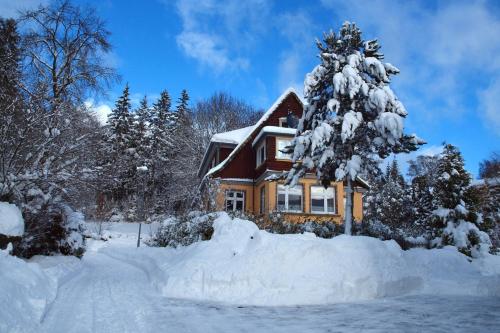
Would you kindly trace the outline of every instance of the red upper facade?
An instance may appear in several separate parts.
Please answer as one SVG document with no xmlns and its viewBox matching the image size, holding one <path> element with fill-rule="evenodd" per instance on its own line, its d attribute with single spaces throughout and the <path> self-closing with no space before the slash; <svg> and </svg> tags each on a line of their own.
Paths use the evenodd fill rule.
<svg viewBox="0 0 500 333">
<path fill-rule="evenodd" d="M 214 136 L 205 156 L 199 171 L 199 176 L 203 177 L 207 174 L 215 178 L 248 179 L 256 179 L 267 170 L 278 171 L 289 170 L 292 165 L 290 161 L 276 158 L 276 137 L 294 137 L 293 130 L 281 130 L 276 127 L 286 127 L 286 119 L 290 113 L 297 118 L 301 118 L 303 111 L 303 105 L 300 99 L 293 89 L 288 89 L 262 117 L 255 126 Z M 265 160 L 257 167 L 257 149 L 261 147 L 265 141 Z"/>
</svg>

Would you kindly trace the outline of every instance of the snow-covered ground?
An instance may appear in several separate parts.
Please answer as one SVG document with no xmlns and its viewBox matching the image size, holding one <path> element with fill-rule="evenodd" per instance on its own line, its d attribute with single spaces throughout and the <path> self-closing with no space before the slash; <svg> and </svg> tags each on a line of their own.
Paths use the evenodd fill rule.
<svg viewBox="0 0 500 333">
<path fill-rule="evenodd" d="M 453 249 L 401 251 L 396 244 L 362 237 L 340 237 L 330 240 L 317 239 L 311 235 L 271 235 L 257 229 L 249 222 L 238 220 L 232 221 L 224 214 L 215 224 L 216 232 L 212 240 L 177 249 L 136 247 L 138 224 L 116 224 L 105 226 L 107 241 L 91 240 L 82 260 L 69 257 L 34 257 L 29 263 L 0 252 L 0 332 L 270 332 L 341 332 L 364 331 L 374 332 L 401 331 L 409 332 L 436 331 L 448 332 L 495 331 L 500 326 L 500 257 L 491 256 L 471 262 Z M 144 238 L 149 236 L 148 226 L 144 226 Z"/>
</svg>

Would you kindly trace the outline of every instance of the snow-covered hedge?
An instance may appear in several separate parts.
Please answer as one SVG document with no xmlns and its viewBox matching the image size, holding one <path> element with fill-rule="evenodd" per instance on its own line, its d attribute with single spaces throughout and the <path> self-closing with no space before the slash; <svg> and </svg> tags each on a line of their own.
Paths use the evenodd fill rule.
<svg viewBox="0 0 500 333">
<path fill-rule="evenodd" d="M 185 246 L 198 241 L 210 239 L 213 233 L 212 223 L 218 215 L 217 213 L 190 212 L 189 214 L 177 217 L 171 217 L 164 220 L 159 228 L 148 243 L 152 246 L 167 247 Z"/>
<path fill-rule="evenodd" d="M 261 230 L 252 222 L 239 219 L 232 219 L 222 212 L 213 224 L 214 232 L 211 240 L 173 249 L 159 253 L 155 251 L 155 257 L 165 274 L 162 290 L 165 296 L 245 304 L 266 305 L 319 304 L 370 299 L 382 297 L 412 294 L 442 294 L 500 296 L 500 256 L 486 254 L 478 259 L 471 259 L 450 246 L 439 249 L 412 249 L 404 252 L 395 241 L 382 241 L 372 237 L 343 235 L 329 239 L 319 238 L 310 233 L 291 235 L 277 235 Z"/>
</svg>

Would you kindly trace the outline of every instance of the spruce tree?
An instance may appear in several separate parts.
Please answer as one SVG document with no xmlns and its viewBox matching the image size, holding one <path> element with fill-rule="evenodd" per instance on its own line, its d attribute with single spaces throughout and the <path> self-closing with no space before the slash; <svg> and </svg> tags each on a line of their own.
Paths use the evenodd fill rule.
<svg viewBox="0 0 500 333">
<path fill-rule="evenodd" d="M 413 210 L 413 221 L 410 232 L 414 235 L 422 236 L 429 241 L 433 238 L 432 217 L 433 211 L 437 208 L 434 198 L 433 192 L 436 180 L 437 168 L 439 161 L 439 156 L 417 156 L 417 159 L 409 161 L 409 169 L 408 173 L 411 178 L 411 198 Z"/>
<path fill-rule="evenodd" d="M 134 118 L 135 118 L 133 131 L 134 135 L 134 141 L 136 145 L 137 149 L 137 153 L 138 157 L 137 166 L 151 166 L 151 146 L 150 148 L 151 141 L 149 128 L 151 119 L 151 111 L 149 107 L 147 98 L 145 95 L 140 102 L 139 106 L 135 112 Z"/>
<path fill-rule="evenodd" d="M 126 84 L 122 94 L 117 101 L 114 108 L 108 118 L 108 125 L 111 131 L 111 138 L 115 145 L 115 149 L 117 153 L 122 153 L 128 148 L 131 138 L 131 134 L 133 122 L 132 116 L 130 112 L 131 106 L 129 90 L 128 84 Z"/>
<path fill-rule="evenodd" d="M 135 169 L 136 151 L 136 145 L 134 140 L 133 125 L 133 117 L 131 113 L 131 104 L 128 83 L 124 89 L 122 94 L 118 99 L 113 110 L 108 117 L 107 133 L 108 148 L 109 152 L 106 157 L 108 161 L 107 165 L 109 169 L 110 174 L 115 175 L 114 179 L 117 186 L 113 192 L 121 199 L 127 197 L 130 192 L 134 191 L 136 186 L 135 181 L 136 167 Z"/>
<path fill-rule="evenodd" d="M 439 246 L 448 245 L 454 245 L 462 252 L 468 255 L 475 256 L 481 252 L 490 250 L 491 242 L 487 234 L 479 230 L 478 226 L 479 220 L 477 214 L 471 209 L 473 205 L 466 194 L 471 181 L 471 177 L 464 167 L 464 161 L 458 148 L 450 144 L 445 144 L 437 169 L 437 177 L 433 192 L 434 200 L 434 204 L 437 208 L 433 213 L 433 223 L 435 240 L 435 244 Z"/>
<path fill-rule="evenodd" d="M 338 34 L 333 32 L 325 33 L 323 42 L 317 41 L 320 63 L 306 77 L 304 85 L 304 93 L 306 105 L 298 126 L 298 133 L 289 150 L 293 152 L 293 167 L 288 174 L 286 182 L 293 185 L 308 171 L 314 170 L 325 187 L 332 181 L 345 181 L 346 187 L 345 233 L 351 234 L 353 181 L 364 171 L 368 172 L 375 164 L 376 154 L 380 158 L 386 158 L 390 153 L 411 152 L 424 142 L 414 135 L 404 135 L 403 130 L 403 121 L 408 113 L 389 86 L 391 76 L 399 73 L 399 69 L 388 63 L 384 63 L 379 44 L 376 40 L 363 41 L 361 31 L 356 25 L 346 21 Z"/>
</svg>

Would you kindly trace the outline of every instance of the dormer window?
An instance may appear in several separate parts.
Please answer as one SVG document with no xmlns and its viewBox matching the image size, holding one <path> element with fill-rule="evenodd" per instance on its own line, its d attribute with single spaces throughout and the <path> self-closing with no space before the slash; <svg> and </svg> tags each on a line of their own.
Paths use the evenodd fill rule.
<svg viewBox="0 0 500 333">
<path fill-rule="evenodd" d="M 265 140 L 264 140 L 257 149 L 256 163 L 256 167 L 259 167 L 266 159 L 266 149 Z"/>
<path fill-rule="evenodd" d="M 279 120 L 279 127 L 281 127 L 288 128 L 289 126 L 288 127 L 287 117 L 280 117 Z"/>
</svg>

